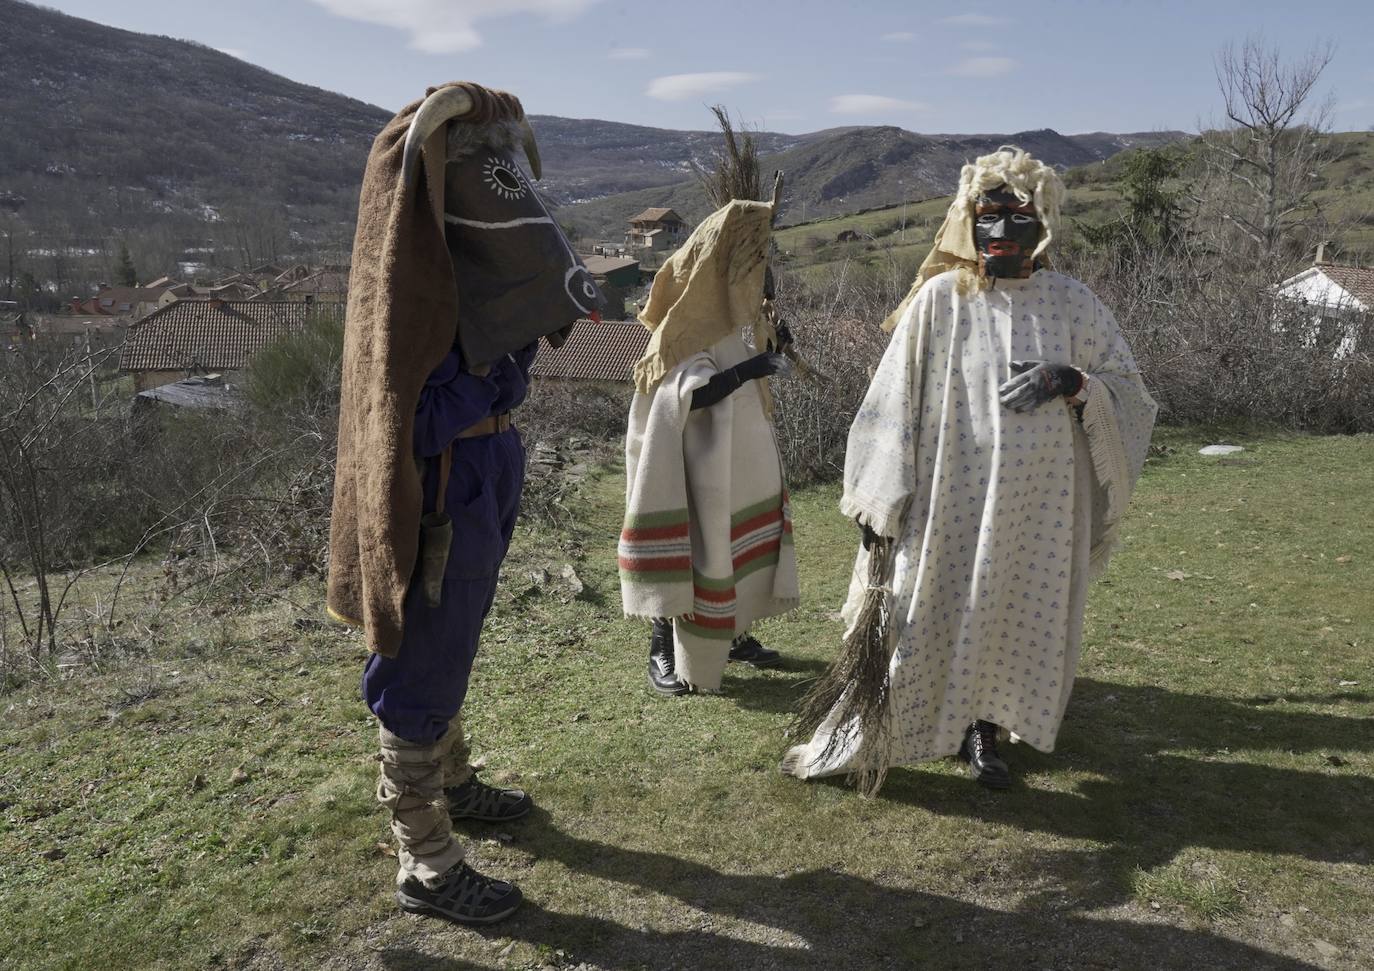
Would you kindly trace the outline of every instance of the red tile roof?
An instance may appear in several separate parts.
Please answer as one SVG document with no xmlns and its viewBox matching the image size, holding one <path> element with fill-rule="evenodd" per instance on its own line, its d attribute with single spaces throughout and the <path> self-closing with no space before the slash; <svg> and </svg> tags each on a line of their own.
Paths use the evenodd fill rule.
<svg viewBox="0 0 1374 971">
<path fill-rule="evenodd" d="M 210 371 L 241 370 L 253 354 L 280 337 L 301 329 L 312 313 L 332 312 L 320 306 L 296 301 L 271 303 L 267 302 L 201 300 L 179 300 L 146 316 L 129 330 L 120 361 L 120 370 L 127 371 L 184 370 L 197 366 Z"/>
<path fill-rule="evenodd" d="M 541 346 L 532 371 L 535 377 L 557 379 L 617 382 L 631 382 L 633 365 L 645 354 L 650 335 L 650 331 L 637 321 L 607 321 L 599 323 L 581 319 L 574 327 L 569 338 L 562 347 L 552 351 L 546 344 Z"/>
<path fill-rule="evenodd" d="M 1328 277 L 1358 300 L 1367 308 L 1374 308 L 1374 268 L 1347 266 L 1328 264 L 1318 264 L 1317 268 Z"/>
</svg>

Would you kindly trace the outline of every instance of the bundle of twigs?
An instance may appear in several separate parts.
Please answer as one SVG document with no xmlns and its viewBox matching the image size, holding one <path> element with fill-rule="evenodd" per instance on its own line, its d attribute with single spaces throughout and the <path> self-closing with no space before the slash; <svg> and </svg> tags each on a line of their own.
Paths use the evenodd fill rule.
<svg viewBox="0 0 1374 971">
<path fill-rule="evenodd" d="M 824 749 L 812 759 L 824 765 L 857 737 L 861 742 L 860 758 L 849 774 L 857 789 L 865 795 L 877 794 L 887 770 L 888 730 L 889 618 L 891 597 L 888 584 L 894 541 L 885 537 L 875 537 L 870 544 L 865 597 L 842 650 L 827 672 L 815 682 L 803 699 L 789 735 L 804 741 L 824 725 L 829 729 Z M 790 771 L 787 761 L 801 754 L 794 747 L 783 761 L 783 771 Z"/>
<path fill-rule="evenodd" d="M 727 110 L 722 104 L 710 107 L 722 132 L 725 151 L 724 155 L 718 157 L 713 171 L 708 172 L 693 163 L 694 172 L 713 206 L 720 208 L 735 200 L 762 200 L 762 193 L 757 141 L 752 133 L 746 130 L 736 134 Z"/>
</svg>

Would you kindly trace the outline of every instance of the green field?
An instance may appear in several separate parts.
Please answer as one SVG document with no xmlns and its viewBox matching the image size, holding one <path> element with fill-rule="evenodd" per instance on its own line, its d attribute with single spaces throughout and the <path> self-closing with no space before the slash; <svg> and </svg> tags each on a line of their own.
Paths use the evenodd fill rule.
<svg viewBox="0 0 1374 971">
<path fill-rule="evenodd" d="M 1083 666 L 1056 754 L 1010 749 L 1019 784 L 1004 794 L 979 789 L 953 760 L 893 771 L 879 798 L 861 799 L 839 782 L 801 783 L 775 771 L 797 693 L 833 656 L 855 539 L 828 486 L 795 498 L 803 608 L 758 630 L 790 663 L 769 673 L 730 670 L 722 697 L 655 698 L 645 687 L 646 629 L 621 617 L 612 546 L 624 493 L 615 469 L 592 478 L 577 501 L 575 528 L 519 534 L 475 676 L 468 720 L 488 778 L 527 786 L 539 807 L 528 820 L 464 830 L 478 866 L 521 883 L 528 903 L 512 920 L 480 933 L 398 913 L 389 894 L 394 871 L 385 820 L 373 803 L 375 727 L 357 698 L 360 639 L 322 622 L 314 583 L 257 604 L 177 602 L 122 662 L 98 661 L 0 697 L 0 966 L 19 968 L 459 969 L 474 968 L 1369 968 L 1374 950 L 1374 597 L 1374 439 L 1257 437 L 1227 460 L 1197 456 L 1203 434 L 1165 430 L 1124 525 L 1124 545 L 1090 600 Z M 558 576 L 571 563 L 586 588 L 577 596 Z"/>
</svg>

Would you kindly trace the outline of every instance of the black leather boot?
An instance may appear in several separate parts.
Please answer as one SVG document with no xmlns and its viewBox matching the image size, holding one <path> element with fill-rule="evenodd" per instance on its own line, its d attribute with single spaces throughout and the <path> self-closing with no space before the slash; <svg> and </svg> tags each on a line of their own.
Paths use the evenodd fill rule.
<svg viewBox="0 0 1374 971">
<path fill-rule="evenodd" d="M 651 689 L 659 694 L 675 696 L 685 694 L 689 691 L 688 686 L 679 681 L 675 673 L 674 640 L 672 622 L 664 618 L 657 618 L 652 621 L 648 673 L 648 679 Z"/>
<path fill-rule="evenodd" d="M 991 722 L 977 719 L 966 731 L 959 753 L 960 758 L 968 764 L 972 778 L 984 786 L 995 789 L 1005 789 L 1011 786 L 1010 768 L 999 756 L 996 745 L 998 726 Z"/>
</svg>

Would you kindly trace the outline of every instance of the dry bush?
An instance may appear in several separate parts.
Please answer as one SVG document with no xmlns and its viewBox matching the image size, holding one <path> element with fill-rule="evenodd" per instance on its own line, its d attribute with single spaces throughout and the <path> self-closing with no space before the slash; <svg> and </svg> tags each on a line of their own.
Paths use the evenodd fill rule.
<svg viewBox="0 0 1374 971">
<path fill-rule="evenodd" d="M 794 337 L 796 351 L 819 376 L 813 379 L 798 373 L 788 379 L 771 381 L 775 402 L 777 435 L 789 481 L 796 485 L 836 478 L 842 473 L 849 427 L 889 339 L 878 325 L 904 295 L 911 279 L 903 266 L 888 262 L 862 269 L 847 263 L 821 284 L 804 288 L 785 276 L 779 279 L 778 306 Z"/>
<path fill-rule="evenodd" d="M 1113 253 L 1070 247 L 1062 267 L 1086 283 L 1113 312 L 1130 342 L 1150 391 L 1160 403 L 1162 423 L 1236 423 L 1328 433 L 1374 431 L 1374 334 L 1369 315 L 1352 312 L 1326 313 L 1275 298 L 1274 284 L 1286 271 L 1263 271 L 1233 251 L 1196 241 L 1171 251 L 1160 251 L 1123 236 Z"/>
</svg>

